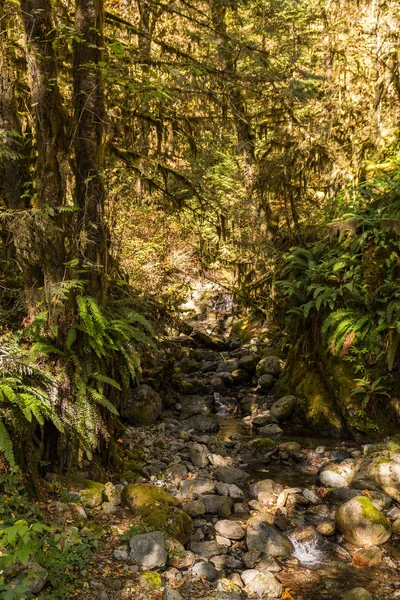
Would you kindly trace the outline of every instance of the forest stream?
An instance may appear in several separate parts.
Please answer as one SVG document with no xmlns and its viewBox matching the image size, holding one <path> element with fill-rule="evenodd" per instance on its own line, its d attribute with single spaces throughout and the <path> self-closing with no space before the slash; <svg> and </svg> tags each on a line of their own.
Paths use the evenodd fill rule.
<svg viewBox="0 0 400 600">
<path fill-rule="evenodd" d="M 81 529 L 94 522 L 103 529 L 100 544 L 80 574 L 85 584 L 70 597 L 109 599 L 218 600 L 269 599 L 304 600 L 391 600 L 400 597 L 399 500 L 389 483 L 367 487 L 368 475 L 360 476 L 370 456 L 391 457 L 383 445 L 361 445 L 352 440 L 319 435 L 292 418 L 297 399 L 293 396 L 277 398 L 273 390 L 284 364 L 267 342 L 256 340 L 246 344 L 228 344 L 224 352 L 176 342 L 177 364 L 183 374 L 185 393 L 172 391 L 168 405 L 160 413 L 159 395 L 146 383 L 135 391 L 135 402 L 125 416 L 129 420 L 155 420 L 151 425 L 128 426 L 118 442 L 125 457 L 124 473 L 116 474 L 107 483 L 92 482 L 90 472 L 80 471 L 68 480 L 69 490 L 61 500 L 53 501 L 50 509 L 69 530 L 73 521 Z M 49 486 L 65 480 L 50 472 L 45 476 Z M 46 576 L 41 581 L 45 598 Z"/>
</svg>

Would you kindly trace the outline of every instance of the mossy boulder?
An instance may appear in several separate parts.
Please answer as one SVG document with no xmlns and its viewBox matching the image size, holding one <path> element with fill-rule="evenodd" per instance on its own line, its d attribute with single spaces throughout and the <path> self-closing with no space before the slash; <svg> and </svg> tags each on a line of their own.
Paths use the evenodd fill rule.
<svg viewBox="0 0 400 600">
<path fill-rule="evenodd" d="M 77 490 L 81 502 L 85 507 L 90 508 L 95 508 L 101 505 L 103 501 L 103 495 L 105 488 L 104 484 L 94 481 L 86 479 L 73 479 L 68 481 L 69 486 Z"/>
<path fill-rule="evenodd" d="M 192 519 L 184 512 L 179 507 L 179 503 L 177 499 L 162 488 L 149 484 L 128 484 L 123 491 L 123 499 L 135 515 L 148 525 L 158 530 L 163 530 L 184 545 L 189 539 L 193 530 L 193 526 Z"/>
<path fill-rule="evenodd" d="M 148 591 L 153 591 L 158 589 L 162 587 L 162 580 L 160 574 L 154 571 L 145 571 L 139 576 L 139 580 L 138 580 L 140 587 Z"/>
<path fill-rule="evenodd" d="M 187 395 L 209 394 L 209 389 L 207 385 L 202 381 L 198 379 L 194 379 L 189 381 L 182 381 L 182 391 Z"/>
<path fill-rule="evenodd" d="M 358 489 L 366 489 L 383 492 L 398 502 L 400 501 L 400 453 L 396 452 L 378 452 L 368 456 L 364 457 L 354 470 L 350 483 L 350 487 Z"/>
<path fill-rule="evenodd" d="M 280 358 L 276 356 L 268 356 L 261 359 L 257 366 L 256 372 L 259 376 L 266 375 L 266 374 L 271 375 L 275 377 L 279 376 L 282 370 L 282 362 Z"/>
<path fill-rule="evenodd" d="M 142 384 L 133 390 L 131 396 L 126 403 L 122 411 L 122 415 L 130 424 L 139 426 L 153 424 L 161 412 L 162 408 L 162 401 L 158 393 L 150 386 L 146 384 Z"/>
<path fill-rule="evenodd" d="M 258 457 L 265 458 L 271 455 L 276 451 L 277 447 L 276 442 L 272 439 L 267 437 L 265 438 L 257 438 L 252 440 L 246 444 L 245 451 L 247 453 L 251 453 L 254 457 Z"/>
<path fill-rule="evenodd" d="M 382 545 L 390 538 L 392 531 L 390 523 L 382 513 L 378 511 L 370 499 L 365 496 L 358 496 L 343 504 L 337 509 L 335 519 L 337 527 L 341 534 L 351 543 L 357 546 L 365 547 Z"/>
</svg>

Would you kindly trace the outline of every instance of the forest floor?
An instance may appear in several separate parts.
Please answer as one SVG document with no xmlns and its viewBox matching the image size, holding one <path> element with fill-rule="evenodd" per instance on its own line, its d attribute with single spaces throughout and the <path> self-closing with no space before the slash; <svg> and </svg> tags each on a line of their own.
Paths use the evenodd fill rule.
<svg viewBox="0 0 400 600">
<path fill-rule="evenodd" d="M 169 393 L 169 404 L 152 425 L 136 427 L 129 425 L 116 443 L 126 461 L 126 474 L 111 476 L 113 485 L 100 484 L 101 494 L 90 496 L 90 470 L 75 473 L 66 495 L 65 490 L 47 504 L 48 513 L 71 535 L 79 531 L 97 534 L 97 546 L 79 568 L 80 586 L 67 597 L 80 599 L 153 600 L 205 599 L 227 600 L 283 598 L 287 600 L 359 599 L 392 600 L 400 598 L 399 487 L 364 485 L 368 478 L 356 480 L 353 474 L 361 472 L 370 448 L 360 446 L 352 439 L 325 439 L 290 420 L 296 401 L 295 397 L 275 398 L 273 389 L 284 363 L 264 334 L 243 344 L 227 333 L 225 350 L 206 349 L 177 341 L 177 365 L 182 373 L 185 389 Z M 223 332 L 230 315 L 218 309 L 196 317 L 210 333 Z M 56 475 L 48 474 L 49 487 L 63 489 Z M 381 450 L 388 461 L 385 446 L 372 448 L 378 455 Z M 163 546 L 153 532 L 159 529 L 164 537 Z M 181 521 L 182 511 L 193 521 Z M 169 495 L 158 495 L 161 489 Z"/>
</svg>

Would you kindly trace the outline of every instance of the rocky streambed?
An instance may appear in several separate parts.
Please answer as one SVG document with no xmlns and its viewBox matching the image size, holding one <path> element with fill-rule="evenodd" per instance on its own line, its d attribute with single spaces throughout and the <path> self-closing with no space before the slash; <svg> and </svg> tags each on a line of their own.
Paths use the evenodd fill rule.
<svg viewBox="0 0 400 600">
<path fill-rule="evenodd" d="M 132 407 L 125 414 L 127 421 L 152 424 L 128 425 L 119 442 L 125 456 L 124 470 L 105 483 L 88 480 L 88 473 L 78 473 L 69 483 L 69 496 L 65 502 L 55 501 L 52 508 L 60 517 L 71 519 L 82 529 L 91 520 L 100 520 L 106 531 L 94 568 L 82 571 L 88 583 L 81 598 L 187 600 L 191 599 L 242 600 L 246 598 L 300 600 L 344 599 L 349 600 L 389 600 L 400 598 L 400 444 L 394 439 L 375 445 L 358 445 L 352 440 L 319 438 L 294 431 L 292 420 L 297 400 L 294 396 L 275 398 L 273 387 L 282 370 L 282 360 L 265 346 L 256 353 L 253 348 L 240 347 L 224 353 L 200 349 L 183 349 L 178 366 L 184 378 L 183 390 L 163 409 L 159 395 L 147 385 L 138 387 Z M 49 482 L 58 477 L 48 474 Z"/>
</svg>

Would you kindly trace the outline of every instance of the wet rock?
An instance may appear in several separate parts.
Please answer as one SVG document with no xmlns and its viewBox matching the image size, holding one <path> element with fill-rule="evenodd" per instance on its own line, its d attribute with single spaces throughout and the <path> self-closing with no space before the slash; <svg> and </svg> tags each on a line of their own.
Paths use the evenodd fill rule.
<svg viewBox="0 0 400 600">
<path fill-rule="evenodd" d="M 239 404 L 241 412 L 244 415 L 250 415 L 254 413 L 258 410 L 259 404 L 258 400 L 256 396 L 246 396 L 240 400 Z"/>
<path fill-rule="evenodd" d="M 233 467 L 221 467 L 215 470 L 215 474 L 218 480 L 228 484 L 234 484 L 240 486 L 246 484 L 250 477 L 250 475 L 244 470 Z"/>
<path fill-rule="evenodd" d="M 323 521 L 317 524 L 317 531 L 322 535 L 328 537 L 334 534 L 336 529 L 336 527 L 335 522 L 331 521 Z"/>
<path fill-rule="evenodd" d="M 255 550 L 263 553 L 268 556 L 285 558 L 291 555 L 294 549 L 293 545 L 289 538 L 272 526 L 264 522 L 250 524 L 247 530 L 246 541 L 248 550 Z"/>
<path fill-rule="evenodd" d="M 379 565 L 382 561 L 382 551 L 378 547 L 374 546 L 369 546 L 371 547 L 361 549 L 356 551 L 353 556 L 353 564 L 358 567 L 369 568 Z"/>
<path fill-rule="evenodd" d="M 284 452 L 289 454 L 299 452 L 301 451 L 301 447 L 299 443 L 295 442 L 282 442 L 284 443 L 280 443 L 278 447 L 281 452 Z"/>
<path fill-rule="evenodd" d="M 350 484 L 352 488 L 374 490 L 383 492 L 395 500 L 400 501 L 400 452 L 379 452 L 364 458 L 357 466 L 353 472 Z"/>
<path fill-rule="evenodd" d="M 130 555 L 130 559 L 135 562 L 148 569 L 160 568 L 165 566 L 167 561 L 167 551 L 166 553 L 164 538 L 161 532 L 155 531 L 150 533 L 135 535 L 130 539 L 129 544 L 131 550 Z"/>
<path fill-rule="evenodd" d="M 317 505 L 322 503 L 322 501 L 313 491 L 306 488 L 304 488 L 302 493 L 305 498 L 312 504 Z"/>
<path fill-rule="evenodd" d="M 269 356 L 260 360 L 260 361 L 257 365 L 257 374 L 260 376 L 267 374 L 277 377 L 280 375 L 282 368 L 282 362 L 280 358 L 276 356 Z"/>
<path fill-rule="evenodd" d="M 211 380 L 210 384 L 214 391 L 222 394 L 226 389 L 226 385 L 221 377 L 216 376 L 211 379 Z"/>
<path fill-rule="evenodd" d="M 250 496 L 261 502 L 266 505 L 271 505 L 276 501 L 276 497 L 281 493 L 282 490 L 283 489 L 276 485 L 274 481 L 270 479 L 265 479 L 250 485 L 249 490 Z"/>
<path fill-rule="evenodd" d="M 205 445 L 196 443 L 192 445 L 189 451 L 190 460 L 192 461 L 193 465 L 202 468 L 206 467 L 208 464 L 208 460 L 209 450 Z"/>
<path fill-rule="evenodd" d="M 217 417 L 214 415 L 204 415 L 198 414 L 182 421 L 182 425 L 186 427 L 189 430 L 193 429 L 200 432 L 215 433 L 219 431 L 220 427 Z"/>
<path fill-rule="evenodd" d="M 386 542 L 390 537 L 392 532 L 390 523 L 374 506 L 370 500 L 364 496 L 360 496 L 345 503 L 337 509 L 335 518 L 338 529 L 348 541 L 357 546 L 366 547 L 374 545 L 378 546 Z"/>
<path fill-rule="evenodd" d="M 187 480 L 181 483 L 181 493 L 184 498 L 196 498 L 201 495 L 210 493 L 214 491 L 215 487 L 215 483 L 209 479 L 195 478 L 197 479 Z"/>
<path fill-rule="evenodd" d="M 225 520 L 219 520 L 215 525 L 215 529 L 218 534 L 232 540 L 239 540 L 243 538 L 245 534 L 243 527 L 237 521 Z"/>
<path fill-rule="evenodd" d="M 275 402 L 272 406 L 270 410 L 271 416 L 275 418 L 278 422 L 285 421 L 289 420 L 292 414 L 296 404 L 296 400 L 295 396 L 289 395 L 281 398 Z"/>
<path fill-rule="evenodd" d="M 337 463 L 332 462 L 325 465 L 321 468 L 318 474 L 318 479 L 321 484 L 326 487 L 337 488 L 341 488 L 349 486 L 351 476 L 354 465 L 354 461 L 350 459 Z"/>
<path fill-rule="evenodd" d="M 158 393 L 152 388 L 146 384 L 142 384 L 133 390 L 131 396 L 126 403 L 122 411 L 122 415 L 130 424 L 140 426 L 153 424 L 162 411 L 162 401 Z"/>
<path fill-rule="evenodd" d="M 259 429 L 259 434 L 266 437 L 276 437 L 282 434 L 283 430 L 279 427 L 279 425 L 273 423 L 271 424 L 265 425 L 265 426 Z"/>
<path fill-rule="evenodd" d="M 242 454 L 246 455 L 248 454 L 255 458 L 267 458 L 276 452 L 277 450 L 276 442 L 270 438 L 256 438 L 247 443 Z"/>
<path fill-rule="evenodd" d="M 205 512 L 208 514 L 213 514 L 217 515 L 221 517 L 227 517 L 231 514 L 231 510 L 234 502 L 232 498 L 225 496 L 210 495 L 206 495 L 199 498 L 199 501 L 202 502 L 205 508 Z"/>
<path fill-rule="evenodd" d="M 273 388 L 273 387 L 275 383 L 275 379 L 272 375 L 268 374 L 264 374 L 259 377 L 258 382 L 259 387 L 263 390 L 267 391 Z"/>
<path fill-rule="evenodd" d="M 355 588 L 344 595 L 343 600 L 373 600 L 373 596 L 364 588 L 358 587 L 359 588 Z"/>
<path fill-rule="evenodd" d="M 244 492 L 237 485 L 233 484 L 225 483 L 221 481 L 216 483 L 215 490 L 219 495 L 223 496 L 227 496 L 234 499 L 242 499 L 244 496 Z"/>
<path fill-rule="evenodd" d="M 205 514 L 205 507 L 204 503 L 203 503 L 198 500 L 193 500 L 195 501 L 184 503 L 182 506 L 182 508 L 190 517 L 194 518 L 202 516 Z"/>
<path fill-rule="evenodd" d="M 257 570 L 249 570 L 242 573 L 241 577 L 246 586 L 245 591 L 250 595 L 256 594 L 257 597 L 280 598 L 283 592 L 283 587 L 270 572 L 260 572 Z"/>
<path fill-rule="evenodd" d="M 13 585 L 21 585 L 26 586 L 29 592 L 33 594 L 39 594 L 46 584 L 48 579 L 48 574 L 47 570 L 37 563 L 33 561 L 29 561 L 24 567 L 17 577 L 13 577 L 11 581 Z"/>
</svg>

